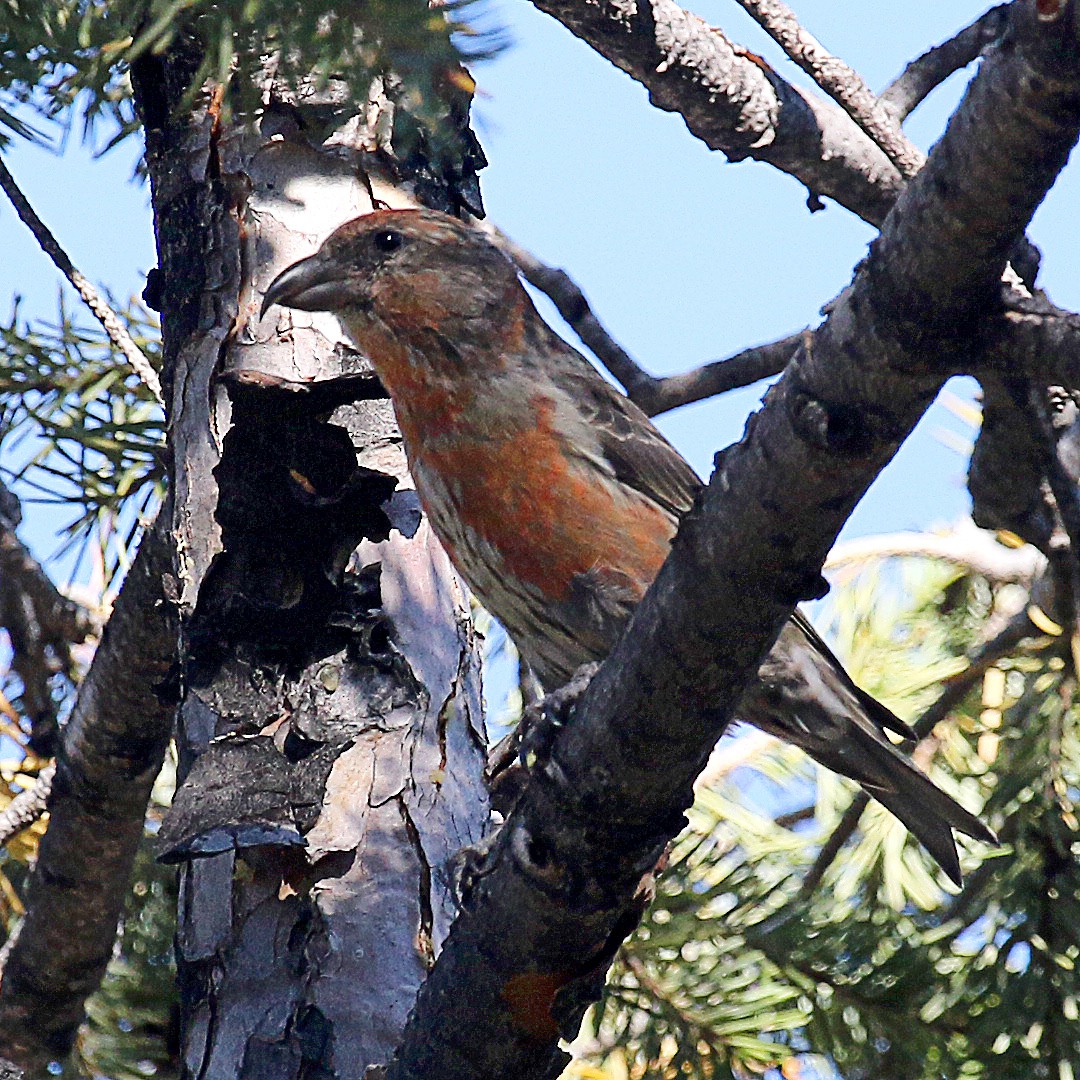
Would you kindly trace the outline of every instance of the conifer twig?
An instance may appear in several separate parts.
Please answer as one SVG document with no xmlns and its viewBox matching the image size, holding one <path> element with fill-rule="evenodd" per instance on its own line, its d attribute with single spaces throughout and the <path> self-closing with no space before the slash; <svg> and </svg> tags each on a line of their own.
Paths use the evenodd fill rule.
<svg viewBox="0 0 1080 1080">
<path fill-rule="evenodd" d="M 113 345 L 123 354 L 131 367 L 147 386 L 159 404 L 164 404 L 161 386 L 156 372 L 115 311 L 76 267 L 48 228 L 37 215 L 5 164 L 0 157 L 0 186 L 7 195 L 19 217 L 31 231 L 41 248 L 61 271 L 101 324 Z"/>
<path fill-rule="evenodd" d="M 6 845 L 14 836 L 40 819 L 45 813 L 56 769 L 54 761 L 39 772 L 34 786 L 18 794 L 0 814 L 0 847 Z"/>
</svg>

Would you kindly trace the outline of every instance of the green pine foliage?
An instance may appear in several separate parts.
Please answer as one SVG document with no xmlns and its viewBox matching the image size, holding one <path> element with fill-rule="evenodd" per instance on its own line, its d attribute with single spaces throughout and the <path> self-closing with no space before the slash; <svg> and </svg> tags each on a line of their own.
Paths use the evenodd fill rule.
<svg viewBox="0 0 1080 1080">
<path fill-rule="evenodd" d="M 69 513 L 63 548 L 92 548 L 106 585 L 118 569 L 126 568 L 139 528 L 151 517 L 160 498 L 164 480 L 162 411 L 144 384 L 117 357 L 103 330 L 85 315 L 72 313 L 61 294 L 55 323 L 23 320 L 16 302 L 7 321 L 0 324 L 0 452 L 5 480 L 14 482 L 24 504 L 43 502 L 59 506 Z M 159 353 L 159 332 L 153 314 L 134 302 L 118 311 L 132 336 L 155 364 Z"/>
<path fill-rule="evenodd" d="M 413 116 L 438 118 L 447 85 L 470 81 L 460 70 L 460 61 L 486 58 L 503 45 L 499 31 L 484 28 L 474 0 L 451 0 L 434 9 L 426 0 L 302 0 L 36 0 L 8 0 L 0 6 L 0 144 L 12 135 L 31 138 L 41 134 L 20 109 L 28 104 L 49 118 L 78 112 L 87 128 L 100 118 L 109 121 L 110 145 L 136 130 L 128 73 L 132 64 L 181 40 L 197 42 L 201 59 L 191 83 L 192 94 L 209 79 L 231 89 L 223 108 L 253 115 L 263 104 L 258 87 L 265 85 L 267 65 L 286 83 L 321 88 L 331 81 L 347 90 L 343 108 L 361 111 L 372 78 L 392 72 Z"/>
<path fill-rule="evenodd" d="M 1080 979 L 1075 968 L 1080 951 L 1080 828 L 1073 803 L 1080 788 L 1080 714 L 1074 704 L 1076 680 L 1065 636 L 1034 638 L 976 682 L 966 701 L 923 742 L 916 756 L 940 784 L 989 821 L 1003 841 L 997 850 L 963 841 L 966 882 L 958 893 L 893 817 L 872 803 L 855 833 L 810 892 L 802 884 L 852 795 L 852 786 L 810 766 L 795 750 L 777 745 L 701 790 L 642 926 L 628 944 L 580 1041 L 586 1053 L 567 1074 L 616 1080 L 640 1077 L 741 1078 L 775 1069 L 785 1077 L 1009 1079 L 1045 1076 L 1071 1080 L 1080 1061 Z M 1014 586 L 995 594 L 985 582 L 927 560 L 875 565 L 839 590 L 826 621 L 857 679 L 912 721 L 939 693 L 939 681 L 964 669 L 964 656 L 999 619 L 1000 602 L 1016 602 Z"/>
<path fill-rule="evenodd" d="M 179 1013 L 173 943 L 176 925 L 176 898 L 175 868 L 160 865 L 154 860 L 152 836 L 146 836 L 136 864 L 118 946 L 101 987 L 87 1002 L 87 1020 L 82 1029 L 75 1050 L 62 1076 L 127 1080 L 172 1080 L 179 1075 Z"/>
</svg>

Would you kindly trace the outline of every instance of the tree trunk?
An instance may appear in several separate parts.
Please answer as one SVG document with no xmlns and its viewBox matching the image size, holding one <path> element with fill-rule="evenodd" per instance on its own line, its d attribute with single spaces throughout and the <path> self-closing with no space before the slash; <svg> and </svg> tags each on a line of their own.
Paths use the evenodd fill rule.
<svg viewBox="0 0 1080 1080">
<path fill-rule="evenodd" d="M 133 76 L 144 122 L 160 261 L 153 289 L 162 311 L 182 641 L 179 731 L 182 783 L 160 839 L 164 856 L 182 864 L 178 941 L 185 1075 L 204 1077 L 362 1077 L 369 1066 L 387 1061 L 454 912 L 446 863 L 461 846 L 479 840 L 487 820 L 478 652 L 463 589 L 417 511 L 392 411 L 366 361 L 344 345 L 334 320 L 273 309 L 260 322 L 261 291 L 284 266 L 312 252 L 334 227 L 379 205 L 476 209 L 475 165 L 482 160 L 463 122 L 438 161 L 422 161 L 414 143 L 407 168 L 392 134 L 395 106 L 375 83 L 369 115 L 330 132 L 317 126 L 328 101 L 270 102 L 258 126 L 227 123 L 214 91 L 185 111 L 181 99 L 194 58 L 179 49 L 141 62 Z"/>
</svg>

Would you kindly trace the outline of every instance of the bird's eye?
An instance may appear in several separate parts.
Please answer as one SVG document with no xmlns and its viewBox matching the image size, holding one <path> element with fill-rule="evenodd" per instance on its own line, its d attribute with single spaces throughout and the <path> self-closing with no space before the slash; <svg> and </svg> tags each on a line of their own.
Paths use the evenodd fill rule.
<svg viewBox="0 0 1080 1080">
<path fill-rule="evenodd" d="M 402 234 L 394 230 L 386 229 L 374 233 L 373 239 L 374 246 L 381 252 L 388 253 L 395 251 L 401 247 L 404 241 Z"/>
</svg>

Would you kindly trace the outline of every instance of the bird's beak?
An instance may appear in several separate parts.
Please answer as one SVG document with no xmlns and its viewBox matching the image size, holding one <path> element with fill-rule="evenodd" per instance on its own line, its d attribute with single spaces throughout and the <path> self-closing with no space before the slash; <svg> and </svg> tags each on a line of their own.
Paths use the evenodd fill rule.
<svg viewBox="0 0 1080 1080">
<path fill-rule="evenodd" d="M 354 299 L 345 277 L 337 266 L 321 252 L 317 253 L 290 266 L 275 278 L 266 291 L 260 311 L 260 318 L 264 316 L 270 305 L 277 304 L 309 311 L 336 310 L 346 306 Z"/>
</svg>

